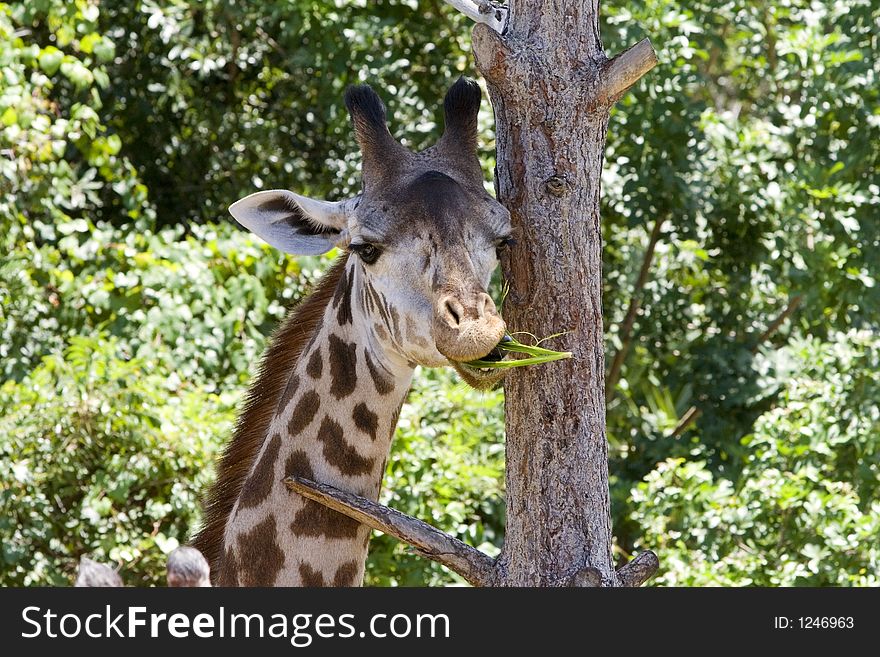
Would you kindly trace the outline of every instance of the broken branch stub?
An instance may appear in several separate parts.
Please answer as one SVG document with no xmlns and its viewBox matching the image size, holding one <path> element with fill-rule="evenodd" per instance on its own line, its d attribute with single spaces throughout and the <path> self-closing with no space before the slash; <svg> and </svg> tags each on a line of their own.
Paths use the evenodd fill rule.
<svg viewBox="0 0 880 657">
<path fill-rule="evenodd" d="M 650 550 L 646 550 L 638 555 L 618 570 L 617 575 L 621 586 L 628 587 L 639 587 L 652 577 L 656 573 L 659 568 L 659 562 L 658 558 L 654 552 Z"/>
<path fill-rule="evenodd" d="M 607 62 L 602 77 L 601 94 L 607 104 L 613 104 L 634 84 L 658 63 L 657 55 L 649 39 L 644 39 Z"/>
</svg>

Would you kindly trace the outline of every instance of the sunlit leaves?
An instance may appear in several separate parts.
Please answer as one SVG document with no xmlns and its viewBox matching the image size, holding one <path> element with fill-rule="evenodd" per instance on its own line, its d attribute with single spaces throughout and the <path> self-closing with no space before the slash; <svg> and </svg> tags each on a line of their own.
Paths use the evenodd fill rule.
<svg viewBox="0 0 880 657">
<path fill-rule="evenodd" d="M 752 432 L 741 440 L 746 450 L 741 475 L 734 477 L 713 471 L 698 448 L 690 458 L 670 459 L 658 465 L 632 492 L 633 517 L 645 534 L 637 542 L 659 552 L 663 568 L 657 583 L 669 585 L 825 585 L 876 586 L 880 551 L 875 538 L 880 530 L 880 506 L 876 501 L 880 487 L 876 455 L 880 449 L 880 412 L 875 401 L 880 393 L 880 342 L 871 333 L 854 331 L 830 336 L 829 341 L 799 340 L 772 356 L 784 381 L 780 404 L 757 419 Z"/>
<path fill-rule="evenodd" d="M 53 46 L 48 46 L 42 50 L 38 58 L 40 68 L 48 75 L 54 75 L 61 65 L 63 60 L 63 53 Z"/>
<path fill-rule="evenodd" d="M 172 398 L 152 362 L 131 360 L 119 343 L 98 333 L 90 337 L 74 337 L 63 355 L 50 355 L 19 384 L 8 380 L 0 389 L 0 465 L 5 472 L 14 471 L 14 479 L 5 478 L 0 494 L 1 582 L 5 585 L 70 585 L 80 556 L 85 554 L 117 566 L 129 585 L 160 584 L 164 578 L 164 540 L 186 541 L 198 517 L 198 499 L 217 449 L 216 432 L 231 430 L 235 398 L 209 394 L 197 388 L 179 385 Z"/>
</svg>

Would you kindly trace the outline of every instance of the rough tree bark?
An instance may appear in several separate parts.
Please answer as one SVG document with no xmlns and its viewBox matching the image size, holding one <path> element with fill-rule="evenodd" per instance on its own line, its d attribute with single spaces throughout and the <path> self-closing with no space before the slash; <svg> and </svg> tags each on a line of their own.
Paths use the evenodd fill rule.
<svg viewBox="0 0 880 657">
<path fill-rule="evenodd" d="M 502 36 L 482 24 L 473 30 L 475 60 L 489 87 L 497 125 L 497 158 L 496 183 L 499 200 L 512 212 L 517 243 L 501 263 L 510 289 L 503 308 L 508 327 L 544 336 L 568 330 L 563 346 L 574 353 L 574 359 L 543 367 L 526 368 L 505 381 L 507 456 L 507 531 L 499 566 L 508 585 L 556 585 L 571 580 L 580 570 L 595 569 L 606 587 L 620 584 L 612 560 L 605 418 L 601 232 L 599 210 L 600 180 L 610 105 L 656 61 L 649 43 L 641 44 L 616 61 L 606 59 L 599 37 L 598 0 L 511 0 L 507 30 Z"/>
<path fill-rule="evenodd" d="M 526 586 L 639 586 L 657 570 L 656 556 L 646 551 L 617 572 L 613 563 L 605 418 L 605 373 L 601 293 L 602 253 L 599 208 L 600 180 L 610 108 L 657 60 L 649 41 L 643 41 L 611 60 L 605 56 L 599 36 L 598 0 L 510 0 L 509 6 L 474 0 L 446 0 L 478 22 L 473 32 L 473 48 L 478 69 L 487 81 L 496 118 L 498 199 L 512 212 L 516 243 L 501 263 L 510 288 L 502 310 L 509 328 L 545 336 L 568 330 L 559 345 L 574 353 L 574 359 L 516 371 L 506 379 L 507 528 L 502 554 L 495 560 L 430 533 L 420 522 L 371 503 L 346 498 L 340 491 L 297 478 L 288 479 L 289 487 L 373 527 L 397 536 L 479 585 Z"/>
</svg>

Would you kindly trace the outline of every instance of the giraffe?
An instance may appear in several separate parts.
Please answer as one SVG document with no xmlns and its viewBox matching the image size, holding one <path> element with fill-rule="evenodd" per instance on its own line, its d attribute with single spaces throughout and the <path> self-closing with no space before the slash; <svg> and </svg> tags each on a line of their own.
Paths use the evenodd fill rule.
<svg viewBox="0 0 880 657">
<path fill-rule="evenodd" d="M 416 365 L 431 367 L 453 366 L 467 383 L 478 388 L 494 385 L 500 375 L 463 364 L 491 352 L 505 333 L 504 323 L 486 289 L 501 250 L 512 241 L 510 213 L 485 190 L 477 153 L 477 115 L 482 96 L 477 83 L 462 77 L 448 89 L 444 102 L 445 128 L 436 145 L 415 154 L 398 142 L 387 129 L 385 105 L 367 84 L 347 88 L 344 98 L 362 156 L 362 192 L 353 198 L 334 202 L 313 199 L 285 190 L 260 191 L 234 203 L 229 210 L 237 221 L 274 247 L 291 254 L 314 255 L 339 247 L 343 253 L 309 296 L 293 309 L 274 335 L 248 393 L 234 435 L 219 463 L 217 478 L 205 508 L 205 523 L 193 543 L 208 559 L 216 586 L 357 586 L 362 582 L 369 541 L 369 528 L 286 489 L 282 479 L 289 475 L 301 475 L 377 501 L 393 435 Z"/>
</svg>

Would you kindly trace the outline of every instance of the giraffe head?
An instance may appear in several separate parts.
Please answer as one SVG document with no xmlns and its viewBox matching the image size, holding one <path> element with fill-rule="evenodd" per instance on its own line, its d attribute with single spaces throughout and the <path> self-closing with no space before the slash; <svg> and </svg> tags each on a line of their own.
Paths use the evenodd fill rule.
<svg viewBox="0 0 880 657">
<path fill-rule="evenodd" d="M 437 144 L 416 154 L 399 143 L 388 131 L 384 103 L 368 85 L 350 87 L 344 95 L 362 155 L 363 192 L 353 198 L 334 202 L 313 199 L 285 190 L 259 191 L 231 205 L 230 212 L 243 225 L 275 247 L 292 254 L 315 255 L 339 246 L 349 252 L 349 283 L 359 296 L 368 334 L 363 339 L 387 355 L 429 367 L 453 365 L 470 385 L 485 388 L 501 378 L 496 373 L 477 370 L 462 363 L 490 353 L 505 333 L 505 325 L 486 290 L 501 250 L 511 241 L 510 213 L 485 190 L 477 153 L 477 115 L 482 95 L 476 83 L 463 77 L 449 89 L 444 102 L 445 130 Z"/>
</svg>

